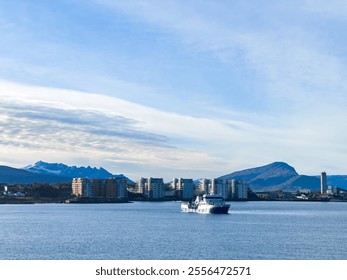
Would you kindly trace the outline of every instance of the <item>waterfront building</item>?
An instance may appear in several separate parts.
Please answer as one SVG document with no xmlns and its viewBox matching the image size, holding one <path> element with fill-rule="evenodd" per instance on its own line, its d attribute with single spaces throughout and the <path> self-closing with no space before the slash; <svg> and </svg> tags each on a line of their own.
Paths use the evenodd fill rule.
<svg viewBox="0 0 347 280">
<path fill-rule="evenodd" d="M 199 179 L 198 191 L 201 193 L 212 194 L 216 194 L 221 195 L 225 199 L 247 199 L 248 196 L 247 191 L 247 186 L 244 181 L 240 180 L 230 179 L 232 180 L 219 179 L 214 178 L 214 179 Z"/>
<path fill-rule="evenodd" d="M 92 185 L 92 189 L 93 197 L 97 197 L 101 198 L 106 197 L 106 186 L 105 188 L 106 183 L 106 179 L 93 179 Z"/>
<path fill-rule="evenodd" d="M 209 179 L 204 178 L 199 180 L 198 188 L 199 192 L 209 194 L 211 189 L 211 180 Z"/>
<path fill-rule="evenodd" d="M 248 197 L 247 190 L 247 186 L 244 181 L 240 180 L 232 179 L 233 180 L 228 180 L 229 192 L 229 198 L 232 199 L 247 199 Z"/>
<path fill-rule="evenodd" d="M 156 199 L 160 199 L 164 198 L 164 183 L 163 178 L 154 178 L 150 177 L 149 179 L 148 177 L 148 184 L 149 194 L 149 198 Z"/>
<path fill-rule="evenodd" d="M 194 198 L 195 190 L 195 185 L 193 179 L 178 178 L 174 178 L 172 182 L 171 186 L 175 191 L 177 195 L 178 198 L 181 199 L 185 200 Z"/>
<path fill-rule="evenodd" d="M 143 178 L 141 177 L 138 182 L 138 192 L 142 194 L 146 197 L 152 199 L 160 199 L 164 198 L 164 183 L 163 178 L 155 178 L 151 177 L 147 178 Z"/>
<path fill-rule="evenodd" d="M 148 196 L 148 193 L 146 193 L 146 189 L 148 192 L 148 188 L 146 187 L 147 183 L 147 178 L 145 178 L 141 177 L 138 181 L 136 185 L 137 192 L 142 194 L 146 196 Z"/>
<path fill-rule="evenodd" d="M 321 173 L 321 194 L 325 194 L 327 189 L 327 180 L 326 173 L 325 171 Z"/>
<path fill-rule="evenodd" d="M 108 198 L 112 198 L 121 199 L 127 197 L 127 183 L 125 178 L 96 179 L 80 178 L 73 178 L 72 183 L 72 194 L 79 197 L 89 197 Z"/>
<path fill-rule="evenodd" d="M 91 179 L 83 178 L 73 178 L 72 183 L 72 195 L 79 196 L 88 197 L 92 197 L 92 181 Z"/>
<path fill-rule="evenodd" d="M 127 182 L 125 178 L 111 178 L 105 180 L 105 197 L 108 198 L 113 198 L 122 199 L 127 197 Z"/>
<path fill-rule="evenodd" d="M 221 179 L 212 179 L 211 181 L 211 185 L 210 194 L 216 194 L 220 195 L 225 199 L 227 199 L 229 197 L 229 193 L 228 184 L 227 180 Z"/>
</svg>

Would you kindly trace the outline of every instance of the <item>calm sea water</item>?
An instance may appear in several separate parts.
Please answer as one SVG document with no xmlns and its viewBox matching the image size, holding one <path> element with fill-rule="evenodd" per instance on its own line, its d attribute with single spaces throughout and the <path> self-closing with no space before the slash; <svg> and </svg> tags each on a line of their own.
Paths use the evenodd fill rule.
<svg viewBox="0 0 347 280">
<path fill-rule="evenodd" d="M 260 259 L 347 259 L 347 203 L 293 202 L 233 202 L 228 215 L 201 215 L 193 213 L 181 213 L 179 202 L 138 202 L 126 204 L 45 204 L 23 205 L 0 205 L 0 259 L 127 259 L 131 260 L 136 259 Z"/>
</svg>

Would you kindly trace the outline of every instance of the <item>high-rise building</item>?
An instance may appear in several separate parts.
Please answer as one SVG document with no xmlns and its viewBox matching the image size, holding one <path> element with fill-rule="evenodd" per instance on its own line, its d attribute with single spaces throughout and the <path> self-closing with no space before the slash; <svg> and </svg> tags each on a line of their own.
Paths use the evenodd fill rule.
<svg viewBox="0 0 347 280">
<path fill-rule="evenodd" d="M 244 182 L 240 180 L 239 182 L 238 180 L 237 187 L 237 198 L 240 199 L 247 199 L 248 197 L 247 186 Z"/>
<path fill-rule="evenodd" d="M 106 179 L 93 179 L 92 186 L 93 197 L 98 197 L 103 198 L 101 197 L 106 197 Z"/>
<path fill-rule="evenodd" d="M 105 180 L 105 197 L 110 198 L 114 198 L 121 199 L 127 197 L 127 182 L 125 178 L 111 178 Z"/>
<path fill-rule="evenodd" d="M 148 184 L 149 194 L 149 198 L 158 199 L 164 198 L 164 183 L 163 178 L 154 178 L 150 177 L 149 179 L 148 177 Z"/>
<path fill-rule="evenodd" d="M 211 181 L 211 185 L 210 194 L 216 194 L 220 195 L 225 199 L 227 199 L 229 195 L 228 184 L 227 185 L 227 180 L 221 179 L 212 179 Z"/>
<path fill-rule="evenodd" d="M 325 171 L 321 173 L 321 194 L 322 194 L 326 193 L 327 187 L 327 182 L 326 173 Z"/>
<path fill-rule="evenodd" d="M 93 196 L 92 191 L 92 181 L 91 179 L 83 178 L 73 178 L 72 183 L 72 195 L 79 196 L 87 197 L 91 197 Z"/>
<path fill-rule="evenodd" d="M 141 177 L 138 181 L 136 185 L 137 192 L 143 194 L 143 195 L 148 197 L 148 191 L 147 182 L 147 178 L 145 178 Z"/>
<path fill-rule="evenodd" d="M 153 199 L 160 199 L 164 198 L 164 183 L 163 178 L 154 178 L 150 177 L 148 178 L 140 178 L 137 184 L 137 188 L 139 193 L 142 193 L 145 197 Z"/>
<path fill-rule="evenodd" d="M 174 178 L 171 185 L 174 190 L 175 190 L 178 197 L 178 198 L 186 200 L 188 199 L 192 199 L 194 197 L 195 189 L 195 185 L 193 179 L 178 178 Z"/>
<path fill-rule="evenodd" d="M 233 180 L 228 180 L 229 192 L 229 198 L 232 199 L 247 199 L 248 195 L 247 190 L 247 185 L 241 180 L 231 179 Z"/>
<path fill-rule="evenodd" d="M 205 179 L 200 179 L 199 182 L 198 188 L 201 193 L 209 194 L 210 193 L 211 185 L 211 180 L 209 179 L 203 178 Z"/>
</svg>

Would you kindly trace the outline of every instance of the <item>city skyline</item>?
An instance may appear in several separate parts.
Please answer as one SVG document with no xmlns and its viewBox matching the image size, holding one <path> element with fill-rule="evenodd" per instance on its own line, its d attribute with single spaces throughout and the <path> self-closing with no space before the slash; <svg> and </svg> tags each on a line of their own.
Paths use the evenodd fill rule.
<svg viewBox="0 0 347 280">
<path fill-rule="evenodd" d="M 0 164 L 21 168 L 40 160 L 80 166 L 101 166 L 115 174 L 122 173 L 134 179 L 152 174 L 167 179 L 175 177 L 217 177 L 234 171 L 263 165 L 276 161 L 288 162 L 303 174 L 313 175 L 325 170 L 330 174 L 347 174 L 345 163 L 347 132 L 345 121 L 347 98 L 344 77 L 347 72 L 347 53 L 344 49 L 347 5 L 341 1 L 330 1 L 328 5 L 323 1 L 270 1 L 263 3 L 256 1 L 221 1 L 214 3 L 207 1 L 125 1 L 90 0 L 86 1 L 30 2 L 0 1 L 0 34 L 3 42 L 0 46 L 0 101 L 2 112 L 0 116 Z"/>
</svg>

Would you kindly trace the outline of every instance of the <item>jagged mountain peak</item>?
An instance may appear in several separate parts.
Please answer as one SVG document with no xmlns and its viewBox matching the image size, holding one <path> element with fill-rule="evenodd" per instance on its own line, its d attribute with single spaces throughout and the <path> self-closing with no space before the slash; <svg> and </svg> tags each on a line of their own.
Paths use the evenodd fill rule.
<svg viewBox="0 0 347 280">
<path fill-rule="evenodd" d="M 89 166 L 85 167 L 68 166 L 62 163 L 50 163 L 42 161 L 37 161 L 34 166 L 29 166 L 24 169 L 33 173 L 45 174 L 61 176 L 69 177 L 98 178 L 107 178 L 115 176 L 103 168 L 98 168 Z"/>
</svg>

